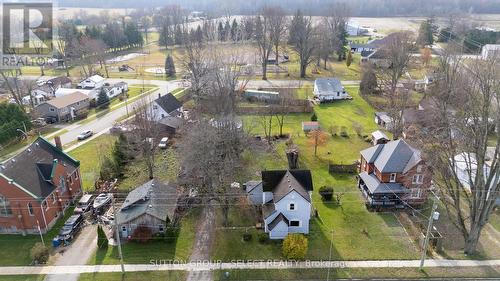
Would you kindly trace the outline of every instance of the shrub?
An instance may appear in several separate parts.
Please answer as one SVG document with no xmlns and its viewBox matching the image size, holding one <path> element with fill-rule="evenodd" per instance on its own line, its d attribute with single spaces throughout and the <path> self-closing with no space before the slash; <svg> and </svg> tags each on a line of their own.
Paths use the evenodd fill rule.
<svg viewBox="0 0 500 281">
<path fill-rule="evenodd" d="M 49 248 L 45 246 L 41 243 L 37 242 L 33 247 L 30 252 L 30 255 L 33 261 L 37 264 L 44 264 L 48 261 L 49 257 Z"/>
<path fill-rule="evenodd" d="M 339 127 L 335 125 L 331 125 L 333 126 L 330 126 L 330 132 L 332 136 L 337 136 L 339 128 Z"/>
<path fill-rule="evenodd" d="M 151 229 L 147 226 L 141 225 L 142 226 L 138 226 L 133 233 L 132 238 L 135 241 L 141 243 L 145 243 L 152 239 L 152 233 Z"/>
<path fill-rule="evenodd" d="M 333 197 L 334 191 L 332 187 L 327 186 L 323 186 L 319 188 L 319 193 L 324 201 L 331 201 Z"/>
<path fill-rule="evenodd" d="M 357 122 L 353 122 L 353 128 L 356 133 L 359 137 L 361 137 L 363 133 L 363 126 L 359 123 Z"/>
<path fill-rule="evenodd" d="M 349 136 L 347 132 L 347 127 L 343 126 L 341 128 L 340 136 L 346 138 L 350 137 Z"/>
<path fill-rule="evenodd" d="M 101 225 L 98 225 L 97 232 L 98 239 L 97 240 L 97 245 L 99 249 L 107 249 L 108 247 L 108 240 L 106 235 Z"/>
<path fill-rule="evenodd" d="M 243 236 L 243 240 L 248 242 L 249 241 L 253 240 L 252 239 L 252 234 L 250 233 L 244 233 Z"/>
<path fill-rule="evenodd" d="M 258 241 L 263 244 L 268 242 L 268 234 L 263 232 L 261 233 L 259 233 L 258 237 Z"/>
<path fill-rule="evenodd" d="M 311 117 L 311 121 L 315 121 L 313 122 L 318 121 L 317 115 L 314 113 L 313 114 Z"/>
<path fill-rule="evenodd" d="M 171 242 L 175 242 L 178 236 L 178 228 L 170 226 L 168 227 L 167 227 L 165 231 L 164 236 L 165 241 L 171 243 Z"/>
<path fill-rule="evenodd" d="M 302 234 L 297 234 L 288 234 L 286 238 L 284 239 L 282 249 L 283 255 L 286 259 L 291 260 L 299 260 L 304 259 L 307 253 L 308 247 L 308 239 Z"/>
</svg>

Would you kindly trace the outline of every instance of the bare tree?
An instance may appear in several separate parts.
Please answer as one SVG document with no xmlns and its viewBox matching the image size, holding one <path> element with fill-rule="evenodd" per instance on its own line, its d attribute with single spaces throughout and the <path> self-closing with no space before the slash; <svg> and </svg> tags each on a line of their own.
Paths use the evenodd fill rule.
<svg viewBox="0 0 500 281">
<path fill-rule="evenodd" d="M 350 12 L 348 6 L 344 3 L 337 3 L 330 6 L 329 8 L 327 18 L 326 16 L 324 20 L 327 27 L 328 31 L 327 33 L 323 34 L 330 43 L 332 50 L 336 52 L 338 56 L 340 61 L 345 54 L 346 35 L 345 31 L 345 27 L 349 19 Z"/>
<path fill-rule="evenodd" d="M 281 7 L 277 6 L 278 7 L 268 7 L 266 10 L 267 15 L 268 13 L 269 19 L 270 37 L 271 41 L 274 46 L 275 57 L 277 66 L 279 63 L 279 48 L 283 42 L 283 38 L 286 34 L 287 26 L 287 19 L 286 15 L 284 11 Z"/>
<path fill-rule="evenodd" d="M 262 79 L 267 81 L 267 68 L 269 57 L 273 47 L 273 44 L 271 36 L 271 17 L 273 10 L 269 8 L 264 8 L 259 15 L 255 16 L 255 38 L 257 43 L 262 69 Z"/>
<path fill-rule="evenodd" d="M 1 71 L 0 69 L 0 74 L 1 76 L 4 81 L 4 85 L 5 85 L 12 96 L 16 104 L 18 104 L 23 110 L 24 111 L 25 110 L 22 102 L 22 98 L 26 95 L 23 91 L 22 82 L 19 78 L 20 72 L 16 69 L 2 69 Z"/>
<path fill-rule="evenodd" d="M 151 101 L 148 96 L 139 101 L 136 107 L 133 123 L 135 127 L 134 133 L 139 141 L 140 150 L 147 167 L 149 179 L 154 179 L 155 157 L 157 150 L 157 146 L 155 142 L 159 141 L 161 131 L 157 127 L 156 123 L 160 118 L 152 105 L 150 105 Z"/>
<path fill-rule="evenodd" d="M 381 52 L 383 62 L 378 64 L 377 78 L 379 85 L 388 98 L 387 111 L 392 120 L 392 132 L 395 138 L 401 135 L 403 128 L 403 113 L 408 104 L 409 96 L 409 92 L 404 89 L 398 89 L 401 78 L 406 72 L 409 63 L 411 58 L 411 52 L 415 46 L 413 34 L 409 32 L 401 32 L 390 35 L 387 39 L 385 45 L 377 52 Z"/>
<path fill-rule="evenodd" d="M 269 114 L 260 114 L 258 118 L 259 118 L 259 124 L 261 128 L 264 132 L 264 135 L 266 139 L 269 144 L 271 143 L 272 132 L 273 122 L 273 114 L 271 113 L 267 113 Z"/>
<path fill-rule="evenodd" d="M 434 172 L 434 182 L 444 196 L 442 198 L 450 217 L 462 234 L 465 242 L 464 253 L 469 254 L 475 254 L 480 235 L 490 216 L 500 191 L 500 163 L 499 159 L 500 145 L 500 134 L 496 129 L 500 124 L 500 104 L 499 93 L 500 87 L 499 78 L 498 58 L 493 58 L 486 61 L 478 60 L 472 63 L 465 63 L 461 61 L 459 56 L 452 53 L 446 53 L 441 58 L 439 70 L 440 75 L 430 94 L 435 104 L 432 114 L 427 114 L 433 126 L 423 131 L 420 139 L 423 143 Z"/>
<path fill-rule="evenodd" d="M 312 17 L 305 17 L 299 9 L 294 16 L 291 23 L 290 28 L 290 35 L 289 41 L 292 45 L 292 47 L 299 56 L 300 70 L 300 77 L 305 79 L 307 66 L 311 63 L 316 43 L 316 37 L 315 30 L 312 23 Z"/>
<path fill-rule="evenodd" d="M 293 95 L 291 91 L 291 89 L 285 89 L 280 93 L 278 105 L 277 103 L 276 108 L 274 114 L 278 123 L 279 129 L 279 135 L 283 137 L 283 129 L 285 121 L 285 117 L 289 114 L 291 103 L 293 99 Z"/>
<path fill-rule="evenodd" d="M 328 135 L 321 130 L 319 129 L 309 132 L 308 136 L 309 138 L 309 144 L 313 146 L 314 148 L 314 155 L 317 156 L 317 150 L 318 146 L 322 146 L 326 144 L 328 140 Z"/>
</svg>

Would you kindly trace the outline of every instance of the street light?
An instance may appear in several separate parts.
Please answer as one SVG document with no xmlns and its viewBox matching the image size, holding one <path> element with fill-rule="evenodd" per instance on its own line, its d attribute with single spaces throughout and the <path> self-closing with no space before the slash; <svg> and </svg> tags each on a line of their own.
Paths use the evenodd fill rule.
<svg viewBox="0 0 500 281">
<path fill-rule="evenodd" d="M 26 132 L 21 129 L 20 130 L 19 128 L 15 130 L 23 134 L 26 139 L 28 138 L 28 136 Z"/>
</svg>

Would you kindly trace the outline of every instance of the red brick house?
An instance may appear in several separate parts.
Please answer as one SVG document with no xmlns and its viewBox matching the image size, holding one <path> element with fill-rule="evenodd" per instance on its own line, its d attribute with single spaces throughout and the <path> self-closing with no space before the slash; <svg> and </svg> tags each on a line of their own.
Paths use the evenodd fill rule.
<svg viewBox="0 0 500 281">
<path fill-rule="evenodd" d="M 401 140 L 391 141 L 385 144 L 379 144 L 361 151 L 360 172 L 358 179 L 358 186 L 365 197 L 367 206 L 376 208 L 385 207 L 405 207 L 405 205 L 420 205 L 425 202 L 431 183 L 431 175 L 427 166 L 421 156 L 421 152 L 407 144 L 404 140 L 400 139 Z"/>
<path fill-rule="evenodd" d="M 68 207 L 82 192 L 82 183 L 79 169 L 80 163 L 43 138 L 38 137 L 29 147 L 14 157 L 0 164 L 0 233 L 38 233 L 38 224 L 42 232 L 49 230 Z"/>
</svg>

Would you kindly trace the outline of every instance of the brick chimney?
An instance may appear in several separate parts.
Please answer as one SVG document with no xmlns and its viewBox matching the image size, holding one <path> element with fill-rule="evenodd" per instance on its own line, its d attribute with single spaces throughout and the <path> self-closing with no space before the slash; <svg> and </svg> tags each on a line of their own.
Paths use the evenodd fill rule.
<svg viewBox="0 0 500 281">
<path fill-rule="evenodd" d="M 54 137 L 55 145 L 55 146 L 61 150 L 63 149 L 62 146 L 62 144 L 60 136 L 56 136 Z"/>
</svg>

